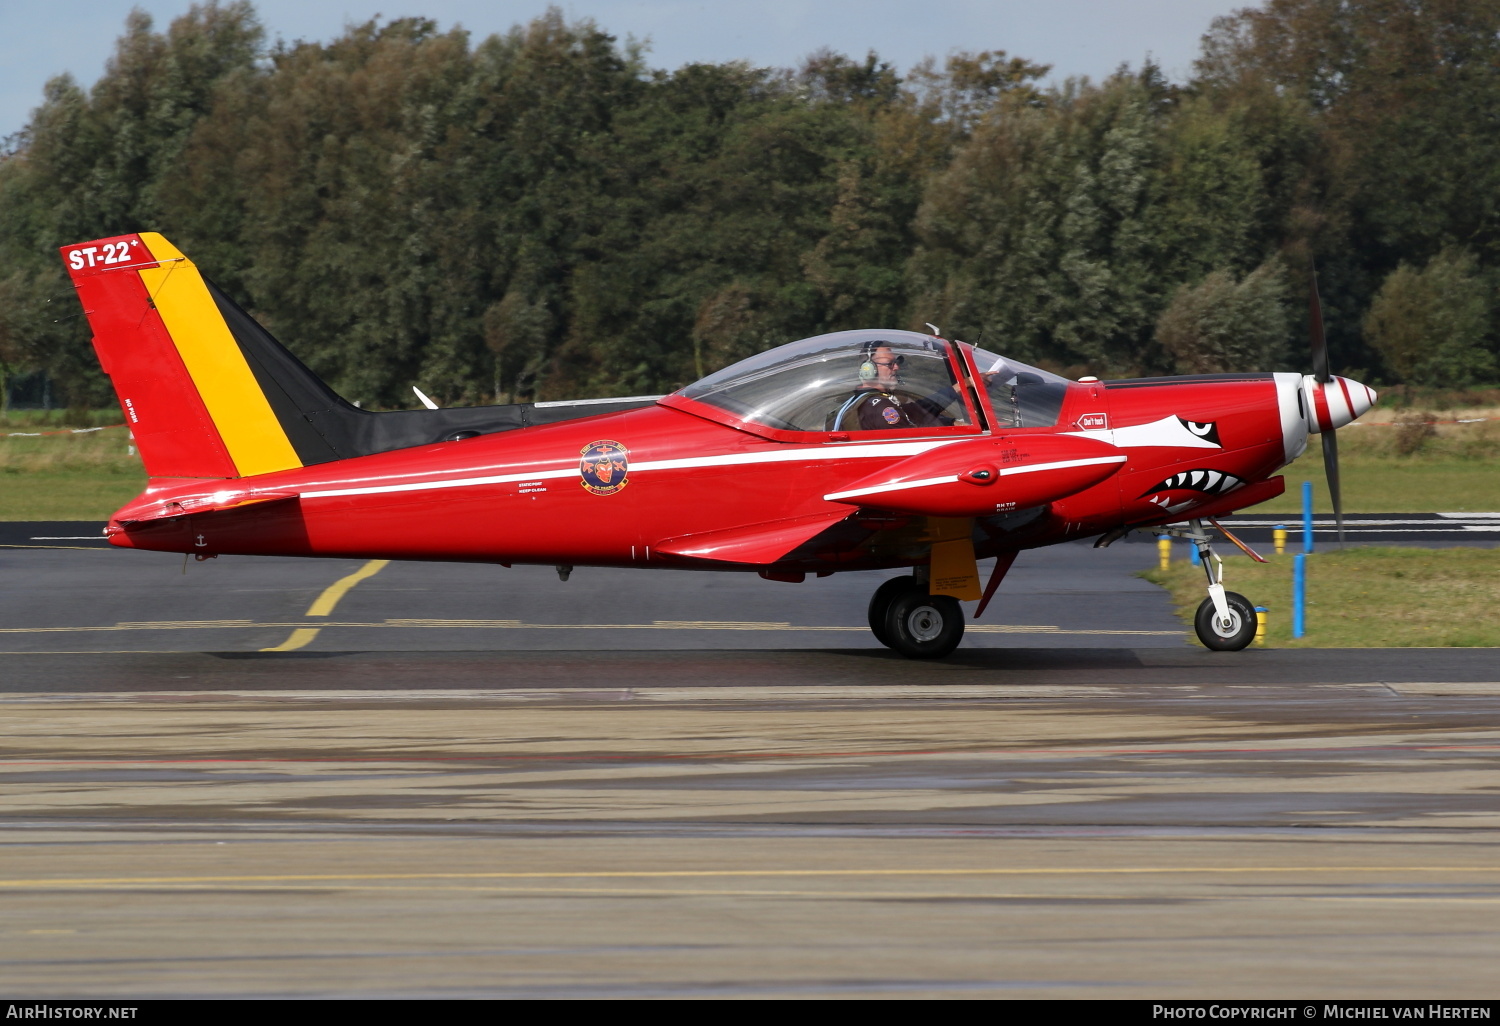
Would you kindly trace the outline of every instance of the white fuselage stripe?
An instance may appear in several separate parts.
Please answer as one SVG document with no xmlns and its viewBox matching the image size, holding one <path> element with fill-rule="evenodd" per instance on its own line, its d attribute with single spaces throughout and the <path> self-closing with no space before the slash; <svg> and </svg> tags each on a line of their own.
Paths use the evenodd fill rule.
<svg viewBox="0 0 1500 1026">
<path fill-rule="evenodd" d="M 1124 454 L 1101 457 L 1089 458 L 1041 464 L 1025 465 L 1015 467 L 999 469 L 999 476 L 1005 476 L 1076 467 L 1122 463 L 1126 461 L 1128 457 Z"/>
<path fill-rule="evenodd" d="M 958 482 L 958 474 L 909 481 L 883 484 L 875 486 L 841 492 L 830 493 L 823 496 L 825 501 L 838 501 L 850 498 L 878 493 L 886 493 L 903 490 L 927 487 L 932 485 Z"/>
<path fill-rule="evenodd" d="M 629 466 L 629 473 L 669 470 L 786 462 L 828 462 L 836 460 L 911 456 L 973 437 L 965 436 L 958 438 L 930 439 L 918 441 L 846 445 L 840 444 L 792 448 L 756 453 L 727 453 L 718 455 L 638 462 Z M 300 493 L 303 498 L 317 498 L 396 493 L 566 478 L 578 475 L 580 471 L 576 462 L 564 467 L 523 472 L 439 480 L 312 490 Z"/>
<path fill-rule="evenodd" d="M 920 488 L 957 482 L 960 478 L 957 474 L 906 481 L 898 481 L 852 490 L 827 494 L 822 497 L 827 501 L 840 501 L 861 496 Z M 999 470 L 999 476 L 1004 476 L 1097 465 L 1123 463 L 1128 458 L 1124 454 L 1012 467 Z"/>
</svg>

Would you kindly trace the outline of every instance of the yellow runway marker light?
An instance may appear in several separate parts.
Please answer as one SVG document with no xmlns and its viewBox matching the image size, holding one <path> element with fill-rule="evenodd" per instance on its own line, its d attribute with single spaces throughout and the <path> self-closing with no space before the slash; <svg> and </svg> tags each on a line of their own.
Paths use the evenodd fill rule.
<svg viewBox="0 0 1500 1026">
<path fill-rule="evenodd" d="M 1171 540 L 1169 536 L 1164 535 L 1159 537 L 1158 541 L 1159 567 L 1161 571 L 1168 571 L 1170 568 L 1171 556 Z"/>
</svg>

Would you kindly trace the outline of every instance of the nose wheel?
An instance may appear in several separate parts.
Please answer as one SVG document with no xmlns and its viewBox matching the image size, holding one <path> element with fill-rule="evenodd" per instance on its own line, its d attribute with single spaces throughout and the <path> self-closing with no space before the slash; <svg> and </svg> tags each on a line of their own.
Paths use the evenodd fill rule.
<svg viewBox="0 0 1500 1026">
<path fill-rule="evenodd" d="M 1204 599 L 1197 610 L 1194 621 L 1195 631 L 1201 643 L 1209 649 L 1219 651 L 1238 651 L 1249 645 L 1254 638 L 1257 627 L 1256 616 L 1253 605 L 1241 594 L 1225 591 L 1223 595 L 1228 615 L 1221 618 L 1212 597 Z"/>
<path fill-rule="evenodd" d="M 929 595 L 926 581 L 911 577 L 898 577 L 884 582 L 872 597 L 868 612 L 869 623 L 873 634 L 884 645 L 909 658 L 932 659 L 946 657 L 957 647 L 963 637 L 964 623 L 962 609 L 958 601 L 950 596 Z"/>
</svg>

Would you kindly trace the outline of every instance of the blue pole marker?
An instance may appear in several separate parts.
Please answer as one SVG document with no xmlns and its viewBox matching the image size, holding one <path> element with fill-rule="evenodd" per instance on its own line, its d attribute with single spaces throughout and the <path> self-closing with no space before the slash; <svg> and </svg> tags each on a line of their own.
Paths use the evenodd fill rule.
<svg viewBox="0 0 1500 1026">
<path fill-rule="evenodd" d="M 1312 481 L 1304 481 L 1302 490 L 1303 502 L 1303 520 L 1304 552 L 1310 554 L 1314 551 L 1313 535 L 1312 492 Z"/>
<path fill-rule="evenodd" d="M 1197 545 L 1195 543 L 1189 542 L 1189 549 L 1191 564 L 1196 567 L 1201 565 L 1201 561 Z"/>
<path fill-rule="evenodd" d="M 1305 631 L 1306 582 L 1306 553 L 1299 553 L 1294 556 L 1293 605 L 1293 620 L 1292 631 L 1294 639 L 1304 637 Z"/>
</svg>

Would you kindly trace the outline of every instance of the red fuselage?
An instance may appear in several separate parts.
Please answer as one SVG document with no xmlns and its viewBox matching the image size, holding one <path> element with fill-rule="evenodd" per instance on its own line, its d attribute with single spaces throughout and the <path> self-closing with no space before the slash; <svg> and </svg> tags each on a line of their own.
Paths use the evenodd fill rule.
<svg viewBox="0 0 1500 1026">
<path fill-rule="evenodd" d="M 836 504 L 823 497 L 894 466 L 924 448 L 938 459 L 947 447 L 992 445 L 997 452 L 1039 436 L 1095 439 L 1115 445 L 1126 459 L 1104 480 L 1055 501 L 977 520 L 976 550 L 980 557 L 1100 534 L 1124 526 L 1149 526 L 1261 502 L 1280 491 L 1280 479 L 1267 480 L 1296 453 L 1286 426 L 1287 385 L 1270 374 L 1071 384 L 1054 427 L 982 430 L 962 436 L 908 432 L 811 442 L 781 441 L 698 415 L 681 402 L 382 453 L 225 482 L 161 478 L 111 522 L 111 542 L 121 546 L 208 555 L 230 553 L 579 565 L 832 571 L 913 565 L 925 559 L 923 516 Z M 663 552 L 673 540 L 735 531 L 746 526 L 831 516 L 830 529 L 773 563 L 714 557 L 711 544 L 692 557 Z M 135 520 L 135 513 L 214 497 L 271 499 L 202 514 Z M 586 478 L 579 467 L 583 453 L 600 440 L 619 444 L 629 461 Z M 1003 499 L 1006 480 L 990 486 Z"/>
</svg>

